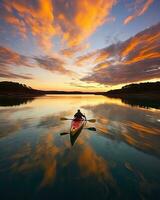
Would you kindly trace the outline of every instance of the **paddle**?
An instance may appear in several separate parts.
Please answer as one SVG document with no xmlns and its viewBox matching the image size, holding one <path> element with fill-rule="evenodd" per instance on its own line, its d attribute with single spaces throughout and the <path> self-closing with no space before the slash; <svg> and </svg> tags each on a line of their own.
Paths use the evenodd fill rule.
<svg viewBox="0 0 160 200">
<path fill-rule="evenodd" d="M 91 131 L 96 131 L 96 128 L 94 127 L 89 127 L 87 128 L 83 128 Z M 63 132 L 59 134 L 62 136 L 65 135 L 69 134 L 71 133 Z"/>
<path fill-rule="evenodd" d="M 61 136 L 69 134 L 70 133 L 64 132 L 59 134 L 61 135 Z"/>
<path fill-rule="evenodd" d="M 88 128 L 84 128 L 91 131 L 96 131 L 96 128 L 94 127 L 90 127 Z"/>
<path fill-rule="evenodd" d="M 84 120 L 92 123 L 94 123 L 96 122 L 96 119 L 90 119 L 88 120 Z M 72 120 L 74 119 L 70 119 L 63 117 L 59 119 L 64 120 Z"/>
</svg>

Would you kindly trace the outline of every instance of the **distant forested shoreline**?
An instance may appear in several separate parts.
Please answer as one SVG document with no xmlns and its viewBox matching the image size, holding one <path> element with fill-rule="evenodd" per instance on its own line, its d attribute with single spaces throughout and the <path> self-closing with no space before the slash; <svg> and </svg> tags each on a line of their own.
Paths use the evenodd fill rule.
<svg viewBox="0 0 160 200">
<path fill-rule="evenodd" d="M 0 82 L 0 106 L 17 105 L 23 104 L 33 100 L 36 97 L 48 94 L 57 94 L 62 95 L 60 94 L 73 95 L 80 94 L 84 95 L 86 94 L 103 95 L 112 98 L 118 98 L 122 100 L 122 102 L 123 102 L 132 106 L 149 107 L 160 109 L 160 82 L 151 82 L 135 84 L 130 84 L 123 87 L 121 89 L 111 90 L 107 92 L 84 92 L 74 91 L 70 92 L 66 91 L 49 91 L 37 90 L 27 86 L 24 84 L 16 83 L 18 82 L 2 81 L 4 82 Z"/>
<path fill-rule="evenodd" d="M 105 93 L 106 96 L 117 98 L 121 97 L 136 98 L 148 98 L 152 99 L 156 98 L 160 98 L 160 82 L 145 82 L 147 83 L 131 84 L 127 85 L 121 88 L 122 89 L 111 90 Z"/>
<path fill-rule="evenodd" d="M 56 90 L 50 91 L 38 90 L 17 82 L 3 81 L 1 82 L 0 83 L 0 96 L 26 96 L 24 95 L 31 96 L 36 96 L 48 94 L 96 94 L 105 95 L 109 97 L 118 98 L 124 97 L 133 98 L 148 98 L 152 99 L 156 98 L 160 98 L 160 82 L 150 82 L 135 84 L 130 84 L 125 86 L 120 89 L 111 90 L 106 92 L 90 92 L 70 91 L 54 91 Z"/>
<path fill-rule="evenodd" d="M 30 87 L 20 83 L 16 82 L 7 81 L 3 81 L 1 82 L 0 83 L 0 96 L 5 96 L 12 97 L 16 96 L 20 97 L 21 96 L 23 97 L 28 96 L 26 97 L 34 96 L 32 97 L 37 96 L 49 94 L 96 94 L 93 92 L 88 92 L 72 91 L 54 91 L 56 90 L 47 91 L 34 89 Z"/>
</svg>

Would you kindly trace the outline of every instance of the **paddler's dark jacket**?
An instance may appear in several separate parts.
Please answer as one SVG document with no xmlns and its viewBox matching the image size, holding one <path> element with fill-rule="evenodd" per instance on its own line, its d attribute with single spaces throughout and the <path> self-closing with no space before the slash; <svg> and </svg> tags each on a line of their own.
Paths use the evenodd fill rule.
<svg viewBox="0 0 160 200">
<path fill-rule="evenodd" d="M 82 118 L 82 117 L 86 118 L 85 115 L 84 116 L 81 112 L 77 112 L 74 116 L 76 118 Z"/>
</svg>

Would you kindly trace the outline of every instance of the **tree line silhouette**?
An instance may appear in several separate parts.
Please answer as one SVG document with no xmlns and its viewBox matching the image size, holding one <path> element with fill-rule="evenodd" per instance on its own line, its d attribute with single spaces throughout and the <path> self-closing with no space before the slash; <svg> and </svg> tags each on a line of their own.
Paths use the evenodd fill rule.
<svg viewBox="0 0 160 200">
<path fill-rule="evenodd" d="M 131 84 L 127 85 L 122 87 L 121 89 L 111 90 L 105 93 L 108 95 L 112 95 L 116 94 L 114 95 L 123 94 L 134 94 L 145 93 L 152 92 L 150 93 L 156 92 L 160 92 L 160 82 L 145 82 L 147 83 Z"/>
</svg>

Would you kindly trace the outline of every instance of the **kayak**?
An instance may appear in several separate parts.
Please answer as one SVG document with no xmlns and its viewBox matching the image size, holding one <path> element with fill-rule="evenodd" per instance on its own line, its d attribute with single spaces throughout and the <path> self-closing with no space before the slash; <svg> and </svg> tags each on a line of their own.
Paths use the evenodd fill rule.
<svg viewBox="0 0 160 200">
<path fill-rule="evenodd" d="M 86 123 L 86 120 L 84 118 L 80 119 L 78 118 L 76 118 L 72 120 L 71 125 L 70 132 L 70 136 L 71 144 L 73 145 L 75 142 L 77 138 L 82 130 Z"/>
<path fill-rule="evenodd" d="M 77 118 L 73 119 L 71 123 L 70 134 L 72 135 L 76 134 L 80 129 L 81 131 L 86 122 L 86 120 L 82 118 L 81 119 Z"/>
</svg>

